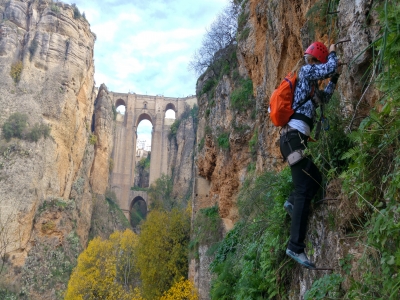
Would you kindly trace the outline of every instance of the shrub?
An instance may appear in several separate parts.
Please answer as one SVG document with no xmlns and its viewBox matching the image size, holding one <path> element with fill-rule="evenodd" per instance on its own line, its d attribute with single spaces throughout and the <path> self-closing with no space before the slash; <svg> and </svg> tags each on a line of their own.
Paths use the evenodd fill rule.
<svg viewBox="0 0 400 300">
<path fill-rule="evenodd" d="M 49 136 L 51 128 L 48 125 L 36 123 L 30 131 L 30 132 L 27 133 L 27 139 L 32 141 L 37 142 L 42 136 L 45 138 L 47 138 Z"/>
<path fill-rule="evenodd" d="M 91 145 L 95 145 L 97 142 L 97 136 L 94 134 L 90 134 L 89 141 L 89 142 Z"/>
<path fill-rule="evenodd" d="M 198 300 L 199 296 L 193 282 L 189 280 L 186 280 L 182 277 L 179 281 L 172 286 L 169 290 L 164 293 L 160 300 Z"/>
<path fill-rule="evenodd" d="M 74 15 L 74 19 L 78 19 L 81 18 L 81 14 L 77 6 L 75 5 L 77 4 L 72 4 Z"/>
<path fill-rule="evenodd" d="M 56 224 L 52 221 L 48 221 L 47 223 L 42 224 L 41 230 L 43 233 L 47 233 L 52 231 L 56 228 Z"/>
<path fill-rule="evenodd" d="M 9 140 L 13 137 L 20 138 L 22 138 L 22 135 L 25 128 L 26 128 L 28 116 L 26 114 L 18 113 L 18 112 L 13 114 L 7 119 L 3 125 L 2 130 L 4 138 L 8 141 Z"/>
<path fill-rule="evenodd" d="M 205 84 L 204 84 L 200 95 L 207 93 L 211 90 L 217 85 L 218 81 L 213 78 L 211 78 L 207 80 Z"/>
<path fill-rule="evenodd" d="M 171 140 L 171 139 L 176 137 L 177 132 L 180 125 L 181 121 L 180 119 L 176 119 L 172 125 L 171 125 L 169 134 L 168 135 L 168 139 Z"/>
<path fill-rule="evenodd" d="M 256 129 L 253 136 L 250 140 L 249 143 L 250 152 L 253 158 L 255 158 L 257 154 L 258 144 L 258 130 Z"/>
<path fill-rule="evenodd" d="M 217 139 L 218 146 L 223 149 L 229 149 L 229 133 L 223 133 L 219 135 Z"/>
<path fill-rule="evenodd" d="M 251 79 L 246 79 L 248 80 L 242 80 L 239 87 L 232 92 L 231 95 L 231 104 L 232 108 L 239 111 L 243 111 L 248 109 L 251 105 L 253 102 L 253 84 Z"/>
<path fill-rule="evenodd" d="M 215 246 L 217 242 L 221 240 L 222 236 L 222 221 L 219 215 L 219 210 L 217 205 L 207 208 L 200 209 L 195 218 L 193 228 L 192 238 L 189 244 L 189 248 L 192 257 L 198 258 L 198 249 L 199 245 L 205 245 L 210 246 L 211 251 L 207 254 L 211 254 L 212 250 L 215 250 Z"/>
<path fill-rule="evenodd" d="M 239 15 L 238 20 L 238 29 L 237 29 L 239 32 L 242 31 L 248 19 L 249 15 L 248 13 L 243 12 Z"/>
<path fill-rule="evenodd" d="M 287 261 L 285 252 L 289 228 L 282 205 L 292 189 L 290 169 L 287 168 L 279 174 L 268 172 L 246 179 L 238 195 L 238 204 L 240 219 L 219 245 L 213 261 L 210 266 L 210 270 L 214 273 L 210 294 L 212 299 L 287 299 L 287 283 L 293 268 L 293 262 Z"/>
<path fill-rule="evenodd" d="M 140 169 L 145 169 L 149 170 L 150 166 L 150 156 L 148 155 L 147 157 L 143 157 L 137 164 L 137 168 Z"/>
<path fill-rule="evenodd" d="M 340 285 L 343 280 L 340 274 L 330 274 L 322 277 L 314 282 L 310 290 L 305 293 L 304 298 L 306 300 L 311 300 L 334 299 L 340 299 Z"/>
<path fill-rule="evenodd" d="M 114 105 L 113 103 L 112 107 L 113 117 L 114 122 L 115 121 L 118 113 L 115 106 Z"/>
<path fill-rule="evenodd" d="M 198 145 L 198 150 L 201 151 L 204 147 L 205 141 L 204 136 L 200 141 Z"/>
<path fill-rule="evenodd" d="M 248 37 L 250 33 L 250 27 L 249 29 L 248 27 L 244 29 L 239 35 L 238 39 L 239 41 L 246 40 Z"/>
<path fill-rule="evenodd" d="M 31 42 L 31 43 L 28 49 L 30 54 L 30 61 L 31 61 L 38 47 L 38 43 L 34 38 Z"/>
<path fill-rule="evenodd" d="M 50 7 L 51 11 L 52 11 L 57 14 L 60 12 L 60 8 L 54 3 L 50 5 L 52 6 Z"/>
<path fill-rule="evenodd" d="M 22 61 L 18 61 L 14 63 L 11 66 L 10 76 L 12 77 L 15 83 L 18 83 L 20 81 L 21 77 L 22 69 L 23 69 L 23 65 Z"/>
</svg>

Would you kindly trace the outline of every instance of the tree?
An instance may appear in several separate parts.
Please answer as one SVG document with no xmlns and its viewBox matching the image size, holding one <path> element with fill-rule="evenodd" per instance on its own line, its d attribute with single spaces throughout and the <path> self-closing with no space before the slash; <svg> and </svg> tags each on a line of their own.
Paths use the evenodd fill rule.
<svg viewBox="0 0 400 300">
<path fill-rule="evenodd" d="M 231 62 L 231 49 L 236 43 L 236 37 L 238 24 L 237 23 L 237 19 L 240 7 L 237 1 L 232 1 L 230 5 L 225 8 L 218 16 L 214 22 L 213 22 L 203 38 L 201 47 L 196 51 L 189 65 L 189 69 L 192 69 L 198 76 L 208 69 L 212 70 L 213 76 L 218 76 L 225 61 L 229 63 Z"/>
<path fill-rule="evenodd" d="M 181 277 L 186 276 L 188 272 L 188 244 L 190 236 L 190 211 L 175 208 L 170 212 L 154 210 L 150 212 L 146 221 L 142 224 L 137 251 L 137 265 L 140 270 L 143 296 L 147 299 L 152 299 L 160 297 L 166 291 L 171 288 L 174 283 L 179 281 Z"/>
<path fill-rule="evenodd" d="M 3 125 L 2 129 L 3 135 L 6 140 L 10 140 L 12 137 L 21 138 L 22 138 L 22 136 L 23 132 L 27 125 L 28 116 L 26 114 L 20 113 L 17 112 L 10 115 Z"/>
<path fill-rule="evenodd" d="M 175 199 L 172 195 L 173 187 L 172 183 L 172 179 L 168 176 L 163 173 L 160 178 L 159 178 L 149 187 L 148 192 L 148 196 L 150 200 L 150 205 L 151 209 L 163 210 L 170 211 L 174 208 L 182 206 L 182 201 L 179 199 Z"/>
<path fill-rule="evenodd" d="M 97 238 L 91 240 L 86 250 L 83 251 L 78 258 L 78 263 L 71 276 L 66 294 L 65 299 L 106 299 L 137 300 L 141 299 L 137 286 L 139 275 L 138 276 L 135 260 L 135 253 L 138 241 L 137 235 L 128 229 L 124 232 L 115 232 L 110 236 L 109 240 L 104 240 Z"/>
<path fill-rule="evenodd" d="M 198 292 L 194 286 L 193 282 L 189 280 L 186 280 L 182 277 L 179 281 L 174 284 L 168 291 L 164 293 L 160 300 L 198 300 L 199 298 Z"/>
</svg>

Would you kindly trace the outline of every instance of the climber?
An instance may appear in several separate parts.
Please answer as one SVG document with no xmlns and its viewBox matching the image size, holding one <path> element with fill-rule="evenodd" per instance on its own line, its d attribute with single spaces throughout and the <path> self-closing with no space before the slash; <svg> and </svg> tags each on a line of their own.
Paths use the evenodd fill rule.
<svg viewBox="0 0 400 300">
<path fill-rule="evenodd" d="M 320 104 L 328 102 L 332 95 L 340 73 L 337 73 L 338 61 L 334 43 L 329 47 L 329 54 L 327 47 L 322 42 L 313 42 L 304 53 L 304 57 L 298 62 L 293 71 L 297 73 L 297 79 L 294 93 L 293 108 L 297 107 L 300 102 L 304 103 L 296 109 L 289 122 L 281 129 L 280 148 L 282 154 L 285 160 L 287 160 L 291 168 L 292 179 L 295 189 L 284 204 L 284 208 L 291 217 L 290 240 L 286 250 L 286 254 L 305 267 L 311 269 L 317 268 L 308 258 L 305 252 L 305 239 L 307 228 L 308 218 L 311 201 L 318 191 L 322 180 L 320 172 L 309 156 L 304 155 L 303 151 L 306 147 L 316 118 L 316 109 Z M 318 80 L 331 78 L 329 83 L 324 90 L 318 90 Z M 303 102 L 305 98 L 309 98 L 308 102 Z"/>
</svg>

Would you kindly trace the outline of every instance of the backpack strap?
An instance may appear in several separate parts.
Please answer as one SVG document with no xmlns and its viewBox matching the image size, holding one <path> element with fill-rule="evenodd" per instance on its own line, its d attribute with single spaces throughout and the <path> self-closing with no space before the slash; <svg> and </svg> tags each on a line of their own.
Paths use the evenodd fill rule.
<svg viewBox="0 0 400 300">
<path fill-rule="evenodd" d="M 298 109 L 310 100 L 313 101 L 313 98 L 315 90 L 315 86 L 318 85 L 315 81 L 312 81 L 312 88 L 310 94 L 304 99 L 294 108 L 293 109 L 294 113 L 291 117 L 291 119 L 294 119 L 303 121 L 308 125 L 309 125 L 311 131 L 313 129 L 314 123 L 313 125 L 313 120 L 305 115 L 300 113 L 297 113 L 296 110 Z"/>
<path fill-rule="evenodd" d="M 296 110 L 300 108 L 302 106 L 307 102 L 310 100 L 313 101 L 313 97 L 315 92 L 315 86 L 318 85 L 315 81 L 312 81 L 312 88 L 310 93 L 308 97 L 307 95 L 306 98 L 301 101 L 294 109 L 293 107 L 293 110 L 296 114 Z"/>
</svg>

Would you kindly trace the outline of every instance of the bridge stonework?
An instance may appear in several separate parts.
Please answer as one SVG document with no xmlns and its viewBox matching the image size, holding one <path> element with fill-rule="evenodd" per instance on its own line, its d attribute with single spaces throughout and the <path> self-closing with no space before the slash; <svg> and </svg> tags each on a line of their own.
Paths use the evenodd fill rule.
<svg viewBox="0 0 400 300">
<path fill-rule="evenodd" d="M 130 190 L 134 183 L 137 159 L 139 159 L 136 153 L 137 133 L 137 127 L 142 120 L 149 120 L 152 124 L 151 156 L 150 163 L 150 173 L 149 184 L 151 184 L 163 174 L 169 174 L 171 168 L 168 163 L 168 135 L 170 131 L 170 127 L 175 120 L 165 118 L 165 114 L 167 110 L 171 109 L 175 111 L 175 118 L 179 118 L 184 111 L 186 105 L 192 107 L 197 104 L 197 100 L 195 96 L 191 96 L 183 98 L 176 98 L 160 96 L 153 96 L 128 93 L 113 93 L 109 93 L 116 108 L 121 105 L 126 107 L 125 115 L 117 115 L 116 125 L 114 137 L 114 146 L 112 156 L 114 164 L 110 179 L 111 188 L 116 194 L 120 207 L 128 218 L 132 202 L 139 194 L 146 202 L 147 206 L 149 205 L 146 193 L 140 193 Z"/>
</svg>

